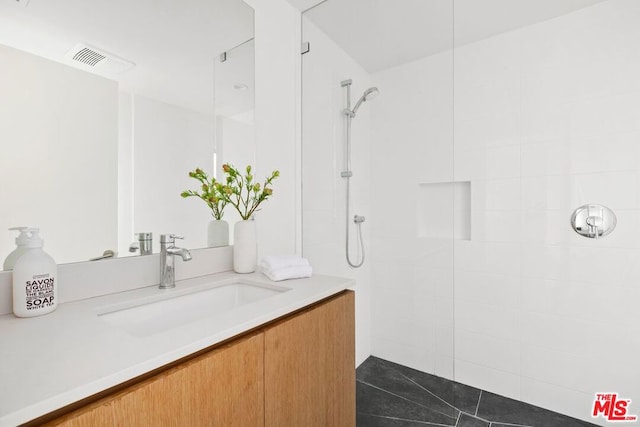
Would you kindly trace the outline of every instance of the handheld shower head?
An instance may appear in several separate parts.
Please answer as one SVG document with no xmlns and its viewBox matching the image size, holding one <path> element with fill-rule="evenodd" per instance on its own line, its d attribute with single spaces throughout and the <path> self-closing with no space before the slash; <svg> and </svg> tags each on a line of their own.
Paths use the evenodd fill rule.
<svg viewBox="0 0 640 427">
<path fill-rule="evenodd" d="M 371 87 L 364 92 L 363 97 L 365 97 L 366 100 L 369 100 L 374 98 L 379 95 L 379 91 L 377 87 Z"/>
<path fill-rule="evenodd" d="M 372 87 L 368 89 L 367 89 L 361 97 L 357 102 L 351 112 L 353 117 L 356 113 L 361 104 L 364 102 L 372 99 L 379 95 L 379 91 L 377 87 Z"/>
</svg>

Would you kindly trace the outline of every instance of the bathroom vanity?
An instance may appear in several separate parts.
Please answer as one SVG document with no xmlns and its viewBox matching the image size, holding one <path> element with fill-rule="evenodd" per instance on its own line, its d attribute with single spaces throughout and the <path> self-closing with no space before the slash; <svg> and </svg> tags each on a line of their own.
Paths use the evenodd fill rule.
<svg viewBox="0 0 640 427">
<path fill-rule="evenodd" d="M 0 426 L 21 424 L 77 426 L 114 425 L 199 425 L 277 426 L 286 425 L 355 426 L 354 293 L 346 289 L 354 284 L 350 280 L 323 276 L 273 283 L 260 274 L 240 275 L 228 272 L 180 281 L 170 293 L 150 287 L 63 304 L 53 313 L 29 324 L 10 315 L 0 316 L 0 333 L 4 343 L 13 339 L 17 345 L 24 336 L 48 335 L 52 345 L 49 351 L 31 353 L 36 347 L 30 343 L 11 352 L 3 352 L 2 383 L 16 385 L 0 389 Z M 218 299 L 222 298 L 221 289 L 241 288 L 245 286 L 274 292 L 228 309 L 217 307 L 218 311 L 184 322 L 166 304 L 178 300 L 187 305 L 208 299 L 205 294 L 212 290 Z M 170 318 L 171 326 L 161 330 L 145 323 L 144 316 Z M 129 310 L 140 325 L 132 328 L 126 314 Z M 235 296 L 236 302 L 254 294 L 250 292 Z M 197 304 L 186 311 L 198 313 Z M 153 306 L 161 307 L 156 313 L 150 311 Z"/>
</svg>

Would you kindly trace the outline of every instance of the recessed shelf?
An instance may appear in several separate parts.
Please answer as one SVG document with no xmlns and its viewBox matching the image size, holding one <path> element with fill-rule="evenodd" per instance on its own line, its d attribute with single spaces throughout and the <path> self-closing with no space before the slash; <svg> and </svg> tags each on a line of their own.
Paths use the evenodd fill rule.
<svg viewBox="0 0 640 427">
<path fill-rule="evenodd" d="M 471 184 L 468 180 L 459 182 L 423 183 L 418 185 L 417 222 L 418 237 L 425 238 L 438 238 L 464 240 L 470 240 L 471 232 L 471 204 L 470 200 Z"/>
</svg>

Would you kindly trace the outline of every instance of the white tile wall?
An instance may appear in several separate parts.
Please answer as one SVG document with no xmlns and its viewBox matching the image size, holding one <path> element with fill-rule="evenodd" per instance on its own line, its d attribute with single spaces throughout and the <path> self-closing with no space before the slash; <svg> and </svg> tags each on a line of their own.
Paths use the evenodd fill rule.
<svg viewBox="0 0 640 427">
<path fill-rule="evenodd" d="M 449 52 L 374 74 L 371 81 L 380 89 L 380 97 L 371 105 L 372 130 L 371 185 L 375 190 L 371 198 L 372 217 L 371 230 L 375 237 L 372 243 L 372 272 L 373 354 L 418 369 L 453 379 L 453 238 L 469 238 L 469 206 L 462 215 L 454 209 L 455 185 L 445 184 L 453 181 L 452 56 Z M 403 319 L 408 324 L 418 323 L 426 329 L 413 328 L 409 334 L 394 319 Z"/>
<path fill-rule="evenodd" d="M 544 177 L 549 177 L 566 174 L 570 171 L 573 159 L 569 143 L 562 137 L 553 137 L 548 139 L 540 141 L 523 142 L 521 149 L 521 174 L 522 178 L 532 176 L 537 178 Z"/>
<path fill-rule="evenodd" d="M 570 200 L 567 196 L 570 192 L 570 177 L 567 175 L 561 175 L 543 174 L 536 176 L 527 176 L 523 173 L 521 180 L 521 195 L 522 209 L 525 211 L 540 211 L 538 210 L 571 212 L 571 206 Z M 549 154 L 550 158 L 556 154 Z M 523 170 L 525 168 L 523 163 Z"/>
<path fill-rule="evenodd" d="M 418 184 L 416 197 L 417 201 L 416 214 L 418 238 L 437 238 L 470 240 L 470 228 L 471 220 L 470 181 L 460 182 Z"/>
<path fill-rule="evenodd" d="M 640 61 L 629 53 L 640 48 L 640 28 L 635 24 L 640 18 L 640 8 L 634 2 L 613 0 L 555 19 L 456 49 L 455 83 L 455 161 L 456 177 L 469 177 L 472 181 L 472 241 L 456 243 L 455 272 L 456 303 L 455 330 L 456 379 L 590 421 L 593 394 L 603 389 L 624 390 L 628 398 L 640 399 L 637 371 L 620 363 L 640 351 L 640 339 L 634 332 L 640 318 L 627 301 L 636 296 L 640 242 L 636 228 L 640 195 L 637 80 L 623 69 L 640 67 Z M 570 229 L 569 221 L 572 210 L 585 203 L 599 203 L 610 207 L 619 217 L 619 228 L 611 235 L 598 241 L 581 238 Z M 494 128 L 494 117 L 511 115 L 502 134 Z"/>
<path fill-rule="evenodd" d="M 484 333 L 475 333 L 467 331 L 456 326 L 455 343 L 455 356 L 457 361 L 466 361 L 496 370 L 502 371 L 513 374 L 520 374 L 520 347 L 517 342 L 509 339 L 493 337 Z"/>
<path fill-rule="evenodd" d="M 520 337 L 520 318 L 521 314 L 519 310 L 513 306 L 502 306 L 495 304 L 486 304 L 456 300 L 456 329 L 498 338 L 517 341 Z"/>
<path fill-rule="evenodd" d="M 380 101 L 373 109 L 374 144 L 372 170 L 383 171 L 390 164 L 402 168 L 402 181 L 393 180 L 398 174 L 373 174 L 371 183 L 383 194 L 392 194 L 396 204 L 374 197 L 373 251 L 376 263 L 373 272 L 373 353 L 412 366 L 422 365 L 430 372 L 447 371 L 437 367 L 443 356 L 425 357 L 437 347 L 432 338 L 449 345 L 438 322 L 455 319 L 455 379 L 589 420 L 593 394 L 604 387 L 625 389 L 629 398 L 640 399 L 640 389 L 630 378 L 634 373 L 616 362 L 590 376 L 604 357 L 628 360 L 640 349 L 640 338 L 632 333 L 640 319 L 630 305 L 637 293 L 631 284 L 640 281 L 638 225 L 640 217 L 638 82 L 629 69 L 640 71 L 640 62 L 632 52 L 640 49 L 640 7 L 629 0 L 612 0 L 562 17 L 455 49 L 454 82 L 447 78 L 449 56 L 441 54 L 373 75 L 381 91 Z M 453 252 L 423 251 L 414 238 L 420 232 L 402 217 L 413 209 L 411 185 L 427 175 L 434 182 L 471 181 L 471 241 L 454 241 Z M 618 213 L 619 229 L 605 239 L 590 241 L 577 235 L 568 227 L 572 209 L 587 203 L 603 203 Z M 436 139 L 429 127 L 439 126 L 450 100 L 445 95 L 448 83 L 455 85 L 454 136 L 440 130 Z M 438 293 L 451 295 L 455 279 L 455 311 L 438 310 L 433 316 L 418 315 L 415 306 L 429 307 Z M 420 97 L 430 81 L 440 78 L 440 98 Z M 446 241 L 448 222 L 441 223 L 439 245 Z M 417 320 L 432 328 L 422 330 L 411 322 Z M 607 332 L 613 321 L 626 326 Z M 400 114 L 398 106 L 408 107 L 408 115 Z M 431 195 L 445 203 L 451 198 Z M 408 278 L 407 270 L 421 273 Z M 430 151 L 441 156 L 436 163 Z M 453 267 L 454 276 L 443 267 Z"/>
<path fill-rule="evenodd" d="M 593 422 L 589 415 L 593 408 L 593 403 L 594 395 L 591 393 L 584 393 L 568 388 L 523 376 L 521 379 L 521 399 L 535 405 L 550 409 L 567 415 Z M 607 425 L 600 422 L 599 425 Z"/>
<path fill-rule="evenodd" d="M 397 361 L 405 366 L 409 366 L 424 372 L 433 372 L 437 366 L 443 370 L 437 375 L 448 378 L 452 378 L 445 375 L 446 372 L 452 373 L 451 363 L 446 363 L 445 358 L 433 355 L 433 353 L 425 349 L 425 347 L 419 343 L 415 345 L 407 344 L 387 339 L 378 335 L 375 331 L 373 334 L 373 354 L 386 360 Z"/>
<path fill-rule="evenodd" d="M 370 191 L 356 190 L 357 198 L 368 197 L 370 208 L 366 229 L 370 234 L 370 271 L 373 355 L 591 421 L 590 410 L 595 392 L 612 389 L 640 402 L 640 380 L 635 360 L 640 348 L 640 315 L 634 304 L 640 295 L 640 190 L 640 47 L 640 3 L 633 0 L 612 0 L 548 21 L 476 42 L 439 54 L 369 76 L 357 73 L 352 63 L 339 54 L 310 70 L 319 103 L 311 108 L 322 118 L 309 128 L 315 145 L 306 152 L 320 160 L 310 168 L 308 178 L 314 197 L 307 206 L 308 241 L 304 249 L 330 268 L 340 269 L 340 242 L 322 233 L 340 229 L 340 182 L 335 179 L 340 164 L 339 121 L 326 104 L 341 104 L 337 81 L 351 76 L 363 87 L 376 84 L 382 93 L 371 105 L 371 156 L 367 165 Z M 441 222 L 438 237 L 422 233 L 415 220 L 417 184 L 471 181 L 471 240 L 454 240 L 451 222 Z M 572 210 L 585 203 L 602 203 L 618 214 L 618 229 L 605 239 L 588 240 L 574 233 L 568 225 Z M 447 205 L 451 195 L 430 194 L 431 202 Z M 361 144 L 355 153 L 366 158 L 366 149 Z M 322 185 L 312 180 L 312 175 L 322 177 Z"/>
<path fill-rule="evenodd" d="M 369 203 L 370 188 L 370 108 L 377 100 L 369 102 L 362 106 L 352 124 L 352 144 L 351 215 L 357 214 L 367 217 L 363 227 L 366 261 L 361 269 L 353 269 L 348 266 L 345 257 L 345 236 L 346 184 L 345 179 L 340 177 L 340 172 L 344 170 L 344 134 L 342 110 L 345 105 L 345 93 L 339 82 L 349 78 L 353 79 L 352 102 L 356 101 L 365 89 L 373 85 L 369 75 L 337 45 L 322 32 L 307 18 L 303 18 L 303 39 L 311 44 L 311 51 L 303 56 L 302 153 L 303 164 L 302 171 L 302 251 L 314 268 L 314 272 L 356 278 L 356 364 L 359 364 L 371 354 L 371 295 L 370 273 L 372 266 L 371 243 L 372 239 Z M 352 223 L 350 236 L 352 252 L 352 260 L 356 260 L 357 241 L 355 230 Z M 422 327 L 419 323 L 405 323 L 407 331 L 420 331 Z"/>
<path fill-rule="evenodd" d="M 455 298 L 457 304 L 464 303 L 472 304 L 474 303 L 498 307 L 511 308 L 519 306 L 520 302 L 520 276 L 515 276 L 503 275 L 495 273 L 485 273 L 471 272 L 457 269 L 455 279 Z"/>
<path fill-rule="evenodd" d="M 455 358 L 455 377 L 456 381 L 486 390 L 489 390 L 500 395 L 516 399 L 520 399 L 520 387 L 521 379 L 520 375 L 466 361 L 462 359 Z"/>
</svg>

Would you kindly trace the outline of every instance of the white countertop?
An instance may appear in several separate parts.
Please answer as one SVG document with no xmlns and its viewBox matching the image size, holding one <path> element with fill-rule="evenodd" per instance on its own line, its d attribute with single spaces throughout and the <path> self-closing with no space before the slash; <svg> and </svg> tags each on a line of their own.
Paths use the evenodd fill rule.
<svg viewBox="0 0 640 427">
<path fill-rule="evenodd" d="M 13 426 L 26 422 L 177 360 L 344 290 L 354 285 L 351 279 L 323 276 L 277 282 L 273 282 L 260 273 L 240 274 L 226 272 L 176 282 L 176 289 L 160 290 L 155 286 L 62 304 L 52 313 L 40 317 L 20 319 L 10 315 L 0 316 L 0 426 Z M 215 281 L 221 283 L 237 281 L 260 283 L 285 287 L 291 290 L 234 309 L 224 313 L 212 313 L 203 318 L 147 336 L 134 336 L 108 323 L 98 315 L 131 300 L 152 299 L 159 295 L 193 291 Z"/>
</svg>

